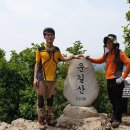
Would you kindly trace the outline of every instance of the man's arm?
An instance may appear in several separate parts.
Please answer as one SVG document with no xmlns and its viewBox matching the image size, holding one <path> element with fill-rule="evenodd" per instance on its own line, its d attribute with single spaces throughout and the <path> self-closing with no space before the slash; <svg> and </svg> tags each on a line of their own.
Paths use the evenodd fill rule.
<svg viewBox="0 0 130 130">
<path fill-rule="evenodd" d="M 80 57 L 84 57 L 80 55 L 80 54 L 78 55 L 73 55 L 69 57 L 64 57 L 64 60 L 62 61 L 69 61 L 75 58 L 75 59 L 79 59 Z"/>
<path fill-rule="evenodd" d="M 34 83 L 33 81 L 34 86 L 38 87 L 38 81 L 37 77 L 39 68 L 39 62 L 37 62 L 35 63 L 34 72 Z"/>
</svg>

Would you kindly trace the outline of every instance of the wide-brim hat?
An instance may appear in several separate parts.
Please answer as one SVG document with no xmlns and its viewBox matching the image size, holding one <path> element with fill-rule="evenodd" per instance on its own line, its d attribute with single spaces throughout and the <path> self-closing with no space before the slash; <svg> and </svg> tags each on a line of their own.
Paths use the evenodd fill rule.
<svg viewBox="0 0 130 130">
<path fill-rule="evenodd" d="M 104 41 L 103 39 L 104 44 L 104 46 L 109 38 L 111 40 L 113 44 L 119 44 L 117 40 L 117 39 L 116 35 L 112 34 L 107 35 L 109 36 L 104 37 Z"/>
</svg>

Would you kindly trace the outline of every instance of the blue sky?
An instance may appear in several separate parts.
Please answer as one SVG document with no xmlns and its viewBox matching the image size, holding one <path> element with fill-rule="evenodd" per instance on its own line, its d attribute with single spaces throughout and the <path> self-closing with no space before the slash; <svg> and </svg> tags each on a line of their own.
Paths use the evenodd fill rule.
<svg viewBox="0 0 130 130">
<path fill-rule="evenodd" d="M 18 52 L 26 48 L 27 47 L 31 47 L 32 42 L 36 43 L 40 43 L 44 40 L 42 34 L 43 29 L 46 27 L 53 27 L 56 32 L 56 38 L 54 44 L 60 48 L 62 53 L 66 54 L 65 53 L 66 48 L 72 46 L 75 41 L 79 40 L 83 43 L 84 47 L 87 51 L 86 55 L 90 55 L 92 57 L 98 57 L 102 55 L 103 51 L 103 38 L 110 33 L 113 33 L 117 35 L 119 43 L 121 44 L 121 49 L 124 50 L 124 46 L 123 42 L 124 40 L 122 36 L 123 34 L 123 30 L 122 26 L 128 24 L 125 18 L 125 14 L 129 8 L 126 0 L 85 0 L 26 0 L 0 0 L 0 47 L 6 51 L 6 56 L 9 60 L 10 51 L 15 50 Z"/>
</svg>

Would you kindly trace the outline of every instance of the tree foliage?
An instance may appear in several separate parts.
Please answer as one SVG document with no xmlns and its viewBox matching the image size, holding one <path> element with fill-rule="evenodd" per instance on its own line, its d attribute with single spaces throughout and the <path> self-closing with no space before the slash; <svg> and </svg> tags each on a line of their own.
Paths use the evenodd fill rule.
<svg viewBox="0 0 130 130">
<path fill-rule="evenodd" d="M 128 23 L 124 28 L 124 36 L 123 34 L 125 41 L 126 42 L 124 42 L 126 46 L 125 53 L 126 51 L 127 56 L 129 56 L 130 58 L 130 10 L 128 10 L 128 12 L 126 14 L 126 19 L 128 22 Z M 130 0 L 127 0 L 127 1 L 130 7 Z"/>
<path fill-rule="evenodd" d="M 69 47 L 65 50 L 67 51 L 71 54 L 75 55 L 78 54 L 83 54 L 88 50 L 82 50 L 83 48 L 83 46 L 81 42 L 79 41 L 75 41 L 77 42 L 73 43 L 73 47 Z"/>
<path fill-rule="evenodd" d="M 112 109 L 112 107 L 109 101 L 108 96 L 107 88 L 106 85 L 107 87 L 105 76 L 105 72 L 102 70 L 96 70 L 96 77 L 98 82 L 99 88 L 99 93 L 98 97 L 95 101 L 94 104 L 93 104 L 98 111 L 99 112 L 101 113 L 102 112 L 110 113 Z"/>
<path fill-rule="evenodd" d="M 35 62 L 35 51 L 38 46 L 40 45 L 32 43 L 32 48 L 27 48 L 19 53 L 19 54 L 14 50 L 15 51 L 11 51 L 11 56 L 10 61 L 6 61 L 5 57 L 5 53 L 1 48 L 0 51 L 0 100 L 0 120 L 2 120 L 8 122 L 9 122 L 19 117 L 24 117 L 28 119 L 34 119 L 36 118 L 36 114 L 35 109 L 33 109 L 35 105 L 35 102 L 36 94 L 32 84 L 33 80 L 33 70 Z"/>
<path fill-rule="evenodd" d="M 128 23 L 127 24 L 124 28 L 124 36 L 125 42 L 124 42 L 126 46 L 125 51 L 125 52 L 130 59 L 130 10 L 128 10 L 128 12 L 126 14 L 126 19 Z M 129 101 L 128 103 L 128 112 L 130 115 L 130 110 L 129 112 L 130 108 L 130 103 Z M 130 5 L 130 0 L 127 0 L 129 7 Z M 130 101 L 130 99 L 128 100 Z"/>
</svg>

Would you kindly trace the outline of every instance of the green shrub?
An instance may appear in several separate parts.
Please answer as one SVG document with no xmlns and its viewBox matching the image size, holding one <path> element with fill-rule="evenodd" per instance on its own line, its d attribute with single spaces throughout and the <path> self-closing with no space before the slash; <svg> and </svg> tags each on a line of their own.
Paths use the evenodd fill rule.
<svg viewBox="0 0 130 130">
<path fill-rule="evenodd" d="M 104 71 L 100 70 L 96 70 L 96 75 L 99 87 L 99 93 L 98 97 L 93 104 L 94 106 L 98 111 L 99 112 L 107 113 L 111 112 L 111 106 L 110 102 L 108 98 L 107 87 L 106 82 L 105 75 Z"/>
</svg>

